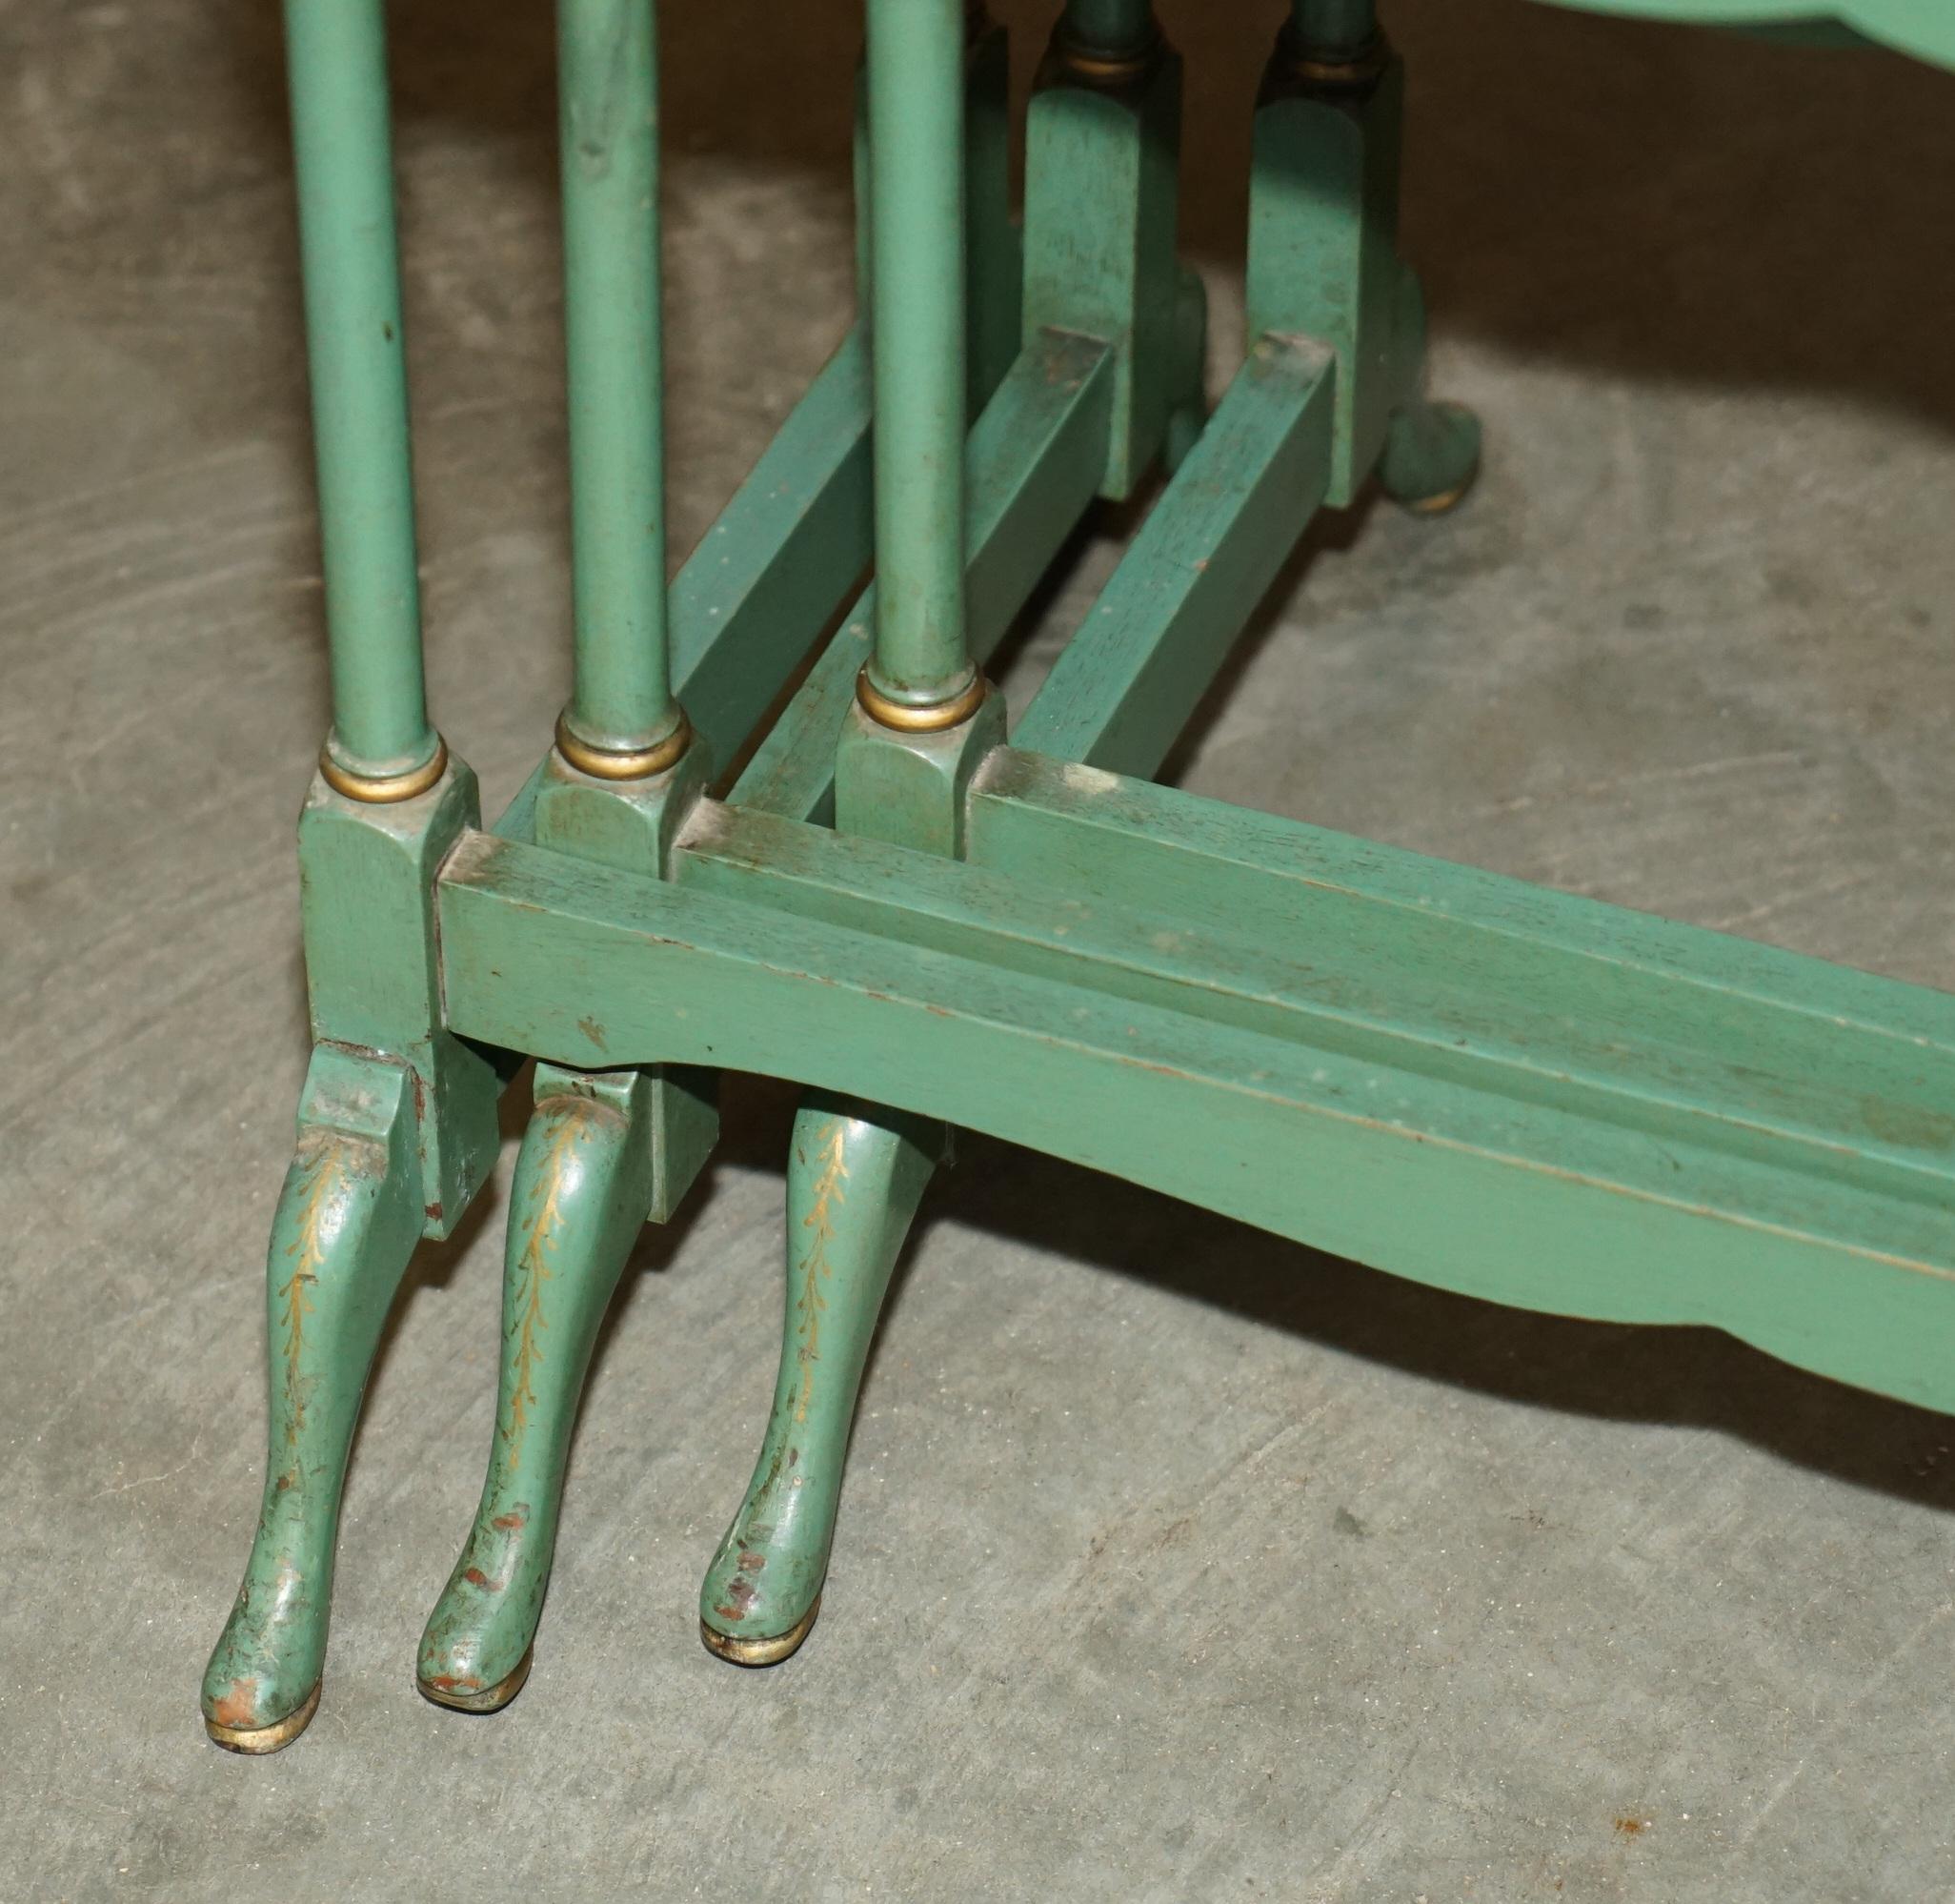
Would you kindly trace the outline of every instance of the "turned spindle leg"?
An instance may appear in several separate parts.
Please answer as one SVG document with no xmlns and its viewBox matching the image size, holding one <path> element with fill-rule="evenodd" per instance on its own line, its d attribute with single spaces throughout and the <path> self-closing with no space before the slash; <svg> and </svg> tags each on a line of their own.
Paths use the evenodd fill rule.
<svg viewBox="0 0 1955 1904">
<path fill-rule="evenodd" d="M 585 1376 L 599 1327 L 646 1217 L 653 1191 L 651 1081 L 638 1072 L 583 1074 L 538 1066 L 536 1106 L 520 1150 L 508 1226 L 496 1422 L 484 1488 L 472 1530 L 422 1636 L 416 1680 L 425 1696 L 444 1706 L 474 1712 L 498 1711 L 522 1690 L 549 1581 L 569 1450 Z"/>
<path fill-rule="evenodd" d="M 784 1336 L 777 1381 L 764 1442 L 745 1497 L 707 1572 L 700 1598 L 701 1635 L 712 1651 L 742 1665 L 769 1665 L 796 1651 L 814 1624 L 825 1581 L 852 1426 L 866 1360 L 895 1262 L 942 1147 L 942 1125 L 813 1093 L 796 1115 L 788 1171 Z"/>
<path fill-rule="evenodd" d="M 300 1137 L 276 1207 L 268 1262 L 267 1316 L 270 1349 L 270 1438 L 261 1516 L 238 1596 L 205 1674 L 201 1701 L 208 1732 L 217 1744 L 249 1754 L 277 1751 L 301 1733 L 316 1711 L 328 1635 L 337 1527 L 350 1447 L 371 1365 L 390 1307 L 423 1225 L 408 1070 L 401 1066 L 322 1048 L 314 1054 L 300 1120 Z"/>
</svg>

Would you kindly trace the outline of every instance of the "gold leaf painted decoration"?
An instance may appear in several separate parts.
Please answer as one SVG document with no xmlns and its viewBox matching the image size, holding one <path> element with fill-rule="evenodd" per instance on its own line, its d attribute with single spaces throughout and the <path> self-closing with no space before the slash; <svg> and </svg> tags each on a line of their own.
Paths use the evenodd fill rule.
<svg viewBox="0 0 1955 1904">
<path fill-rule="evenodd" d="M 845 1162 L 846 1127 L 841 1121 L 823 1124 L 816 1147 L 823 1164 L 815 1185 L 812 1205 L 801 1225 L 811 1233 L 805 1247 L 802 1288 L 796 1306 L 800 1320 L 798 1356 L 803 1376 L 796 1414 L 797 1424 L 805 1425 L 813 1388 L 813 1364 L 818 1360 L 819 1323 L 827 1305 L 819 1285 L 833 1273 L 827 1250 L 835 1236 L 833 1215 L 845 1200 L 842 1185 L 849 1174 Z"/>
<path fill-rule="evenodd" d="M 316 1286 L 326 1254 L 325 1230 L 344 1168 L 340 1146 L 328 1140 L 311 1147 L 310 1157 L 301 1152 L 307 1173 L 294 1224 L 295 1234 L 285 1254 L 293 1260 L 291 1274 L 278 1290 L 283 1308 L 279 1321 L 284 1332 L 284 1374 L 287 1401 L 286 1431 L 288 1443 L 295 1447 L 304 1427 L 305 1392 L 301 1368 L 306 1319 L 316 1312 L 310 1291 Z"/>
<path fill-rule="evenodd" d="M 580 1107 L 570 1107 L 558 1116 L 548 1141 L 539 1176 L 542 1193 L 529 1225 L 516 1268 L 517 1281 L 510 1296 L 506 1332 L 516 1344 L 507 1416 L 501 1428 L 511 1474 L 519 1469 L 523 1439 L 537 1403 L 533 1375 L 544 1357 L 537 1336 L 549 1326 L 543 1311 L 543 1286 L 553 1278 L 549 1260 L 554 1253 L 567 1160 L 573 1148 L 588 1139 L 588 1127 Z"/>
</svg>

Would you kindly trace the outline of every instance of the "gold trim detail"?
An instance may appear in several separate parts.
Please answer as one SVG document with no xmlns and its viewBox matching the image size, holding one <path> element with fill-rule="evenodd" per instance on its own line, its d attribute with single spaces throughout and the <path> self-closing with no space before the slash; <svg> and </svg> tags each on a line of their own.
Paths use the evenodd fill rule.
<svg viewBox="0 0 1955 1904">
<path fill-rule="evenodd" d="M 347 798 L 366 803 L 390 804 L 414 798 L 433 787 L 448 770 L 449 753 L 445 741 L 437 733 L 435 753 L 427 763 L 407 773 L 387 778 L 360 774 L 334 760 L 327 747 L 322 747 L 318 762 L 320 774 L 332 789 Z"/>
<path fill-rule="evenodd" d="M 718 1631 L 701 1620 L 700 1634 L 706 1648 L 718 1657 L 743 1667 L 762 1667 L 777 1663 L 787 1658 L 802 1645 L 816 1621 L 821 1608 L 821 1596 L 818 1592 L 807 1612 L 788 1632 L 776 1637 L 753 1639 L 731 1636 Z"/>
<path fill-rule="evenodd" d="M 292 1713 L 270 1726 L 258 1728 L 240 1728 L 222 1724 L 205 1715 L 206 1731 L 213 1743 L 228 1751 L 248 1755 L 263 1755 L 280 1751 L 296 1739 L 308 1727 L 316 1713 L 323 1681 L 318 1681 Z"/>
<path fill-rule="evenodd" d="M 1392 56 L 1389 43 L 1381 35 L 1368 46 L 1349 54 L 1324 57 L 1303 52 L 1291 53 L 1288 67 L 1293 76 L 1310 87 L 1341 92 L 1360 90 L 1374 84 L 1386 71 Z"/>
<path fill-rule="evenodd" d="M 1059 39 L 1054 49 L 1069 76 L 1087 86 L 1108 89 L 1125 85 L 1146 74 L 1157 61 L 1160 44 L 1158 33 L 1142 51 L 1123 53 L 1103 52 Z"/>
<path fill-rule="evenodd" d="M 568 723 L 567 715 L 559 715 L 554 736 L 557 752 L 572 768 L 594 778 L 615 781 L 629 781 L 650 778 L 672 767 L 684 756 L 693 739 L 693 727 L 681 707 L 675 727 L 663 739 L 647 748 L 620 751 L 597 748 L 576 736 Z"/>
<path fill-rule="evenodd" d="M 1434 496 L 1404 501 L 1400 505 L 1412 514 L 1427 517 L 1441 516 L 1453 510 L 1462 501 L 1474 486 L 1475 477 L 1469 476 L 1466 480 Z"/>
<path fill-rule="evenodd" d="M 498 1683 L 480 1691 L 455 1692 L 436 1689 L 417 1676 L 416 1688 L 430 1702 L 450 1710 L 477 1713 L 492 1713 L 510 1704 L 522 1690 L 531 1672 L 534 1657 L 534 1641 L 515 1668 Z"/>
<path fill-rule="evenodd" d="M 1441 489 L 1436 496 L 1414 496 L 1397 505 L 1418 517 L 1440 517 L 1460 506 L 1472 492 L 1472 488 L 1480 479 L 1480 466 L 1477 461 L 1466 473 L 1466 481 L 1453 485 L 1450 489 Z"/>
<path fill-rule="evenodd" d="M 856 699 L 865 713 L 878 724 L 904 733 L 936 733 L 960 724 L 976 713 L 990 692 L 990 684 L 981 674 L 977 675 L 969 686 L 951 699 L 924 707 L 896 700 L 873 685 L 866 663 L 857 678 Z"/>
</svg>

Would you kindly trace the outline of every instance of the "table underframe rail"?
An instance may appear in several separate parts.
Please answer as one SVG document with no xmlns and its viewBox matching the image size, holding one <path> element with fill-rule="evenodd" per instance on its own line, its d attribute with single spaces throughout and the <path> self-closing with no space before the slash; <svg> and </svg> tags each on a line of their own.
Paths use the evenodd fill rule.
<svg viewBox="0 0 1955 1904">
<path fill-rule="evenodd" d="M 1478 423 L 1423 393 L 1424 305 L 1396 243 L 1401 71 L 1365 0 L 1293 0 L 1255 106 L 1244 362 L 1211 417 L 1202 407 L 1203 297 L 1173 249 L 1180 70 L 1145 0 L 1066 0 L 1030 106 L 1024 231 L 1007 222 L 1003 33 L 966 0 L 872 0 L 857 155 L 862 315 L 669 589 L 663 588 L 655 30 L 652 0 L 558 0 L 577 669 L 554 745 L 494 830 L 424 705 L 380 0 L 287 0 L 335 707 L 299 836 L 313 1055 L 267 1267 L 271 1434 L 259 1532 L 203 1689 L 210 1735 L 253 1753 L 290 1744 L 318 1707 L 345 1465 L 375 1342 L 417 1238 L 450 1235 L 494 1162 L 498 1093 L 538 1060 L 509 1224 L 496 1425 L 480 1506 L 421 1644 L 419 1685 L 442 1705 L 494 1711 L 529 1678 L 586 1360 L 642 1223 L 670 1215 L 714 1147 L 719 1070 L 756 1070 L 808 1085 L 791 1144 L 780 1371 L 755 1473 L 700 1593 L 705 1643 L 737 1663 L 767 1664 L 802 1644 L 822 1602 L 858 1384 L 896 1256 L 955 1124 L 1024 1144 L 1394 1272 L 1504 1303 L 1593 1318 L 1715 1325 L 1806 1368 L 1955 1412 L 1955 999 L 1159 788 L 1150 780 L 1313 515 L 1378 482 L 1414 509 L 1450 507 L 1478 468 Z M 1011 739 L 984 667 L 1094 498 L 1134 496 L 1158 466 L 1170 477 Z"/>
</svg>

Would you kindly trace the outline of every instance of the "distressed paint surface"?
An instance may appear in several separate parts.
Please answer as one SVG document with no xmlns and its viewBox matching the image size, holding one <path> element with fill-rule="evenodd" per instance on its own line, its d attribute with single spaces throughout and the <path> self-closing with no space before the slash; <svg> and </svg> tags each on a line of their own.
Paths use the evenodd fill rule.
<svg viewBox="0 0 1955 1904">
<path fill-rule="evenodd" d="M 530 1654 L 547 1593 L 572 1434 L 593 1347 L 653 1197 L 654 1122 L 651 1081 L 639 1072 L 584 1075 L 539 1065 L 535 1106 L 518 1160 L 507 1240 L 496 1420 L 482 1494 L 470 1533 L 420 1641 L 416 1671 L 421 1688 L 438 1700 L 474 1699 L 506 1685 Z"/>
<path fill-rule="evenodd" d="M 505 819 L 510 845 L 478 835 L 466 768 L 395 816 L 312 800 L 302 842 L 315 1037 L 322 1041 L 268 1275 L 273 1448 L 259 1542 L 205 1692 L 213 1723 L 246 1729 L 301 1711 L 322 1658 L 339 1485 L 372 1345 L 416 1228 L 446 1235 L 481 1182 L 503 1061 L 466 1041 L 638 1070 L 607 1078 L 546 1068 L 512 1216 L 497 1438 L 480 1514 L 424 1644 L 422 1684 L 440 1697 L 517 1685 L 546 1587 L 570 1425 L 597 1323 L 645 1208 L 667 1209 L 713 1141 L 703 1103 L 680 1168 L 653 1103 L 674 1064 L 744 1064 L 904 1107 L 807 1105 L 791 1175 L 786 1393 L 704 1598 L 730 1636 L 777 1634 L 819 1596 L 855 1393 L 893 1258 L 930 1169 L 935 1118 L 951 1116 L 1427 1281 L 1533 1306 L 1627 1319 L 1713 1322 L 1806 1366 L 1947 1407 L 1955 1097 L 1939 1005 L 1825 968 L 1751 963 L 1699 936 L 1586 916 L 1439 864 L 1186 805 L 1103 770 L 1151 773 L 1319 499 L 1348 503 L 1373 467 L 1401 500 L 1434 501 L 1472 475 L 1478 426 L 1422 395 L 1423 310 L 1396 251 L 1398 71 L 1332 98 L 1274 65 L 1258 121 L 1249 294 L 1252 361 L 1025 724 L 1053 764 L 1004 752 L 995 708 L 953 747 L 897 746 L 851 712 L 847 687 L 874 625 L 886 684 L 924 699 L 994 643 L 1081 505 L 1076 463 L 1119 496 L 1159 446 L 1188 456 L 1190 305 L 1172 257 L 1175 63 L 1158 57 L 1128 98 L 1048 77 L 1033 113 L 1024 352 L 972 435 L 966 509 L 963 417 L 1007 354 L 1002 326 L 966 327 L 955 201 L 982 175 L 986 253 L 1000 259 L 997 115 L 978 154 L 910 84 L 877 86 L 876 280 L 883 583 L 817 665 L 739 788 L 750 816 L 693 804 L 707 758 L 729 759 L 858 562 L 868 425 L 850 346 L 720 528 L 744 545 L 688 597 L 697 667 L 714 723 L 685 798 L 654 815 L 539 776 Z M 580 706 L 607 738 L 644 739 L 667 715 L 650 6 L 566 0 L 564 125 L 576 486 Z M 330 307 L 335 266 L 393 251 L 377 9 L 361 5 L 338 42 L 291 8 L 316 371 L 385 305 L 375 376 L 319 382 L 335 681 L 349 723 L 397 728 L 425 754 L 395 284 Z M 954 97 L 952 4 L 877 0 L 883 71 Z M 356 497 L 332 442 L 371 395 L 393 465 Z M 1864 0 L 1857 26 L 1946 54 L 1917 0 Z M 334 157 L 309 77 L 343 85 L 350 133 Z M 323 240 L 333 168 L 371 216 Z M 333 551 L 353 504 L 366 511 L 373 564 Z M 1706 8 L 1626 0 L 1609 10 L 1707 18 Z M 816 835 L 836 760 L 841 839 Z M 995 103 L 998 42 L 976 41 Z M 617 242 L 589 244 L 601 195 Z M 346 613 L 378 580 L 371 627 Z M 441 942 L 429 897 L 444 854 Z M 1717 18 L 1779 22 L 1739 1 Z"/>
<path fill-rule="evenodd" d="M 1177 360 L 1181 279 L 1176 253 L 1181 75 L 1180 58 L 1158 34 L 1138 72 L 1117 83 L 1089 83 L 1067 57 L 1063 24 L 1040 68 L 1027 112 L 1024 294 L 1026 334 L 1046 327 L 1098 338 L 1114 353 L 1113 385 L 1100 494 L 1117 500 L 1131 496 L 1162 446 L 1171 407 L 1187 396 L 1186 372 Z"/>
<path fill-rule="evenodd" d="M 1015 737 L 1023 747 L 1131 774 L 1152 775 L 1209 687 L 1247 618 L 1324 496 L 1329 470 L 1336 365 L 1319 346 L 1268 335 L 1257 341 L 1201 437 L 1132 542 L 1114 577 L 1063 650 Z"/>
<path fill-rule="evenodd" d="M 766 1435 L 745 1497 L 711 1563 L 700 1591 L 700 1620 L 715 1632 L 733 1640 L 767 1640 L 790 1632 L 811 1612 L 825 1582 L 861 1376 L 895 1262 L 945 1140 L 940 1125 L 816 1093 L 798 1109 L 790 1144 L 783 1346 Z"/>
<path fill-rule="evenodd" d="M 1250 338 L 1275 334 L 1308 337 L 1334 353 L 1338 368 L 1326 499 L 1340 508 L 1354 500 L 1383 448 L 1389 414 L 1409 378 L 1401 352 L 1423 341 L 1399 335 L 1402 265 L 1397 246 L 1403 68 L 1395 56 L 1365 88 L 1315 86 L 1296 75 L 1280 43 L 1270 62 L 1255 120 L 1245 300 Z"/>
<path fill-rule="evenodd" d="M 418 1685 L 436 1703 L 491 1711 L 514 1698 L 523 1685 L 550 1578 L 570 1443 L 593 1346 L 635 1239 L 648 1218 L 668 1218 L 709 1158 L 717 1137 L 716 1075 L 699 1068 L 649 1063 L 629 1073 L 570 1072 L 538 1065 L 534 1114 L 520 1154 L 508 1228 L 496 1432 L 477 1514 L 459 1558 L 422 1635 L 417 1669 Z M 534 779 L 526 824 L 538 845 L 564 858 L 660 879 L 668 868 L 673 841 L 701 794 L 708 769 L 705 748 L 695 744 L 668 771 L 639 781 L 600 782 L 567 766 L 554 751 Z M 583 1019 L 583 1033 L 601 1051 L 607 1037 L 593 1012 Z"/>
<path fill-rule="evenodd" d="M 964 130 L 966 28 L 961 0 L 866 0 L 872 334 L 877 423 L 874 438 L 877 588 L 872 669 L 883 692 L 907 702 L 927 706 L 955 697 L 971 679 L 964 600 L 965 459 L 969 400 L 964 197 L 968 158 Z"/>
<path fill-rule="evenodd" d="M 349 1450 L 374 1349 L 399 1283 L 422 1228 L 409 1071 L 405 1066 L 321 1046 L 314 1053 L 300 1111 L 300 1135 L 275 1212 L 267 1266 L 270 1420 L 263 1503 L 242 1586 L 203 1677 L 202 1705 L 207 1721 L 229 1732 L 248 1733 L 277 1726 L 301 1711 L 321 1681 L 328 1637 L 338 1519 Z"/>
<path fill-rule="evenodd" d="M 1792 958 L 1798 996 L 1781 1004 L 1718 980 L 1728 942 L 1678 926 L 1637 983 L 1689 1023 L 1706 990 L 1720 994 L 1734 1052 L 1750 1052 L 1760 1032 L 1793 1039 L 1802 1075 L 1760 1075 L 1753 1063 L 1664 1082 L 1662 1043 L 1642 1075 L 1588 1069 L 1558 1049 L 1552 1020 L 1524 1062 L 1398 1018 L 1441 981 L 1415 939 L 1397 967 L 1403 914 L 1384 894 L 1354 952 L 1388 1009 L 1378 1018 L 1311 996 L 1308 954 L 1285 956 L 1307 913 L 1275 940 L 1239 930 L 1235 942 L 1290 968 L 1287 981 L 1253 980 L 1254 1005 L 1217 979 L 1226 946 L 1160 886 L 1146 910 L 1106 921 L 1119 944 L 1074 949 L 1073 889 L 1018 876 L 971 892 L 969 913 L 927 926 L 909 892 L 984 877 L 932 856 L 897 855 L 879 883 L 880 927 L 827 924 L 785 880 L 780 909 L 755 901 L 776 884 L 763 867 L 741 901 L 587 871 L 483 836 L 463 845 L 444 879 L 442 911 L 456 1023 L 579 1063 L 588 1048 L 561 994 L 600 1001 L 614 1051 L 773 1070 L 1028 1144 L 1379 1266 L 1497 1301 L 1601 1319 L 1712 1323 L 1799 1365 L 1934 1407 L 1954 1404 L 1955 1132 L 1947 999 Z M 1391 872 L 1423 878 L 1434 904 L 1491 946 L 1531 937 L 1603 992 L 1615 964 L 1611 910 L 1498 881 L 1438 862 L 1363 846 Z M 1187 806 L 1227 835 L 1234 810 L 1078 768 L 1121 805 L 1156 803 L 1163 828 Z M 1844 1101 L 1872 1100 L 1865 1142 L 1844 1143 L 1813 1120 L 1807 1077 L 1831 1078 Z M 1216 853 L 1204 877 L 1255 915 L 1260 869 Z M 1528 933 L 1529 910 L 1545 908 L 1548 932 Z M 837 854 L 870 854 L 869 842 L 836 841 Z"/>
<path fill-rule="evenodd" d="M 455 1040 L 443 1020 L 433 904 L 433 885 L 440 861 L 466 830 L 479 823 L 479 798 L 473 771 L 452 753 L 448 773 L 425 795 L 398 803 L 370 804 L 346 799 L 315 774 L 299 820 L 298 854 L 310 1021 L 313 1041 L 398 1057 L 413 1072 L 414 1141 L 427 1234 L 437 1239 L 452 1234 L 493 1166 L 497 1142 L 495 1104 L 502 1084 L 491 1057 Z"/>
<path fill-rule="evenodd" d="M 672 588 L 670 625 L 676 690 L 715 773 L 730 764 L 858 578 L 871 557 L 870 381 L 866 336 L 855 326 L 781 427 L 745 482 L 684 564 Z"/>
<path fill-rule="evenodd" d="M 1096 492 L 1104 461 L 1110 359 L 1104 345 L 1058 333 L 1034 334 L 969 436 L 966 608 L 970 654 L 981 668 L 1001 643 L 1017 613 Z M 875 616 L 873 586 L 827 647 L 736 782 L 731 797 L 736 803 L 808 820 L 827 818 L 833 788 L 836 749 L 854 700 L 857 675 L 870 655 Z"/>
<path fill-rule="evenodd" d="M 284 9 L 306 299 L 307 335 L 333 702 L 333 752 L 349 768 L 379 775 L 410 772 L 433 759 L 440 743 L 427 718 L 399 259 L 396 233 L 384 0 L 346 0 L 335 6 L 287 0 Z"/>
<path fill-rule="evenodd" d="M 995 690 L 957 727 L 933 733 L 895 734 L 881 727 L 858 706 L 851 708 L 836 753 L 836 829 L 956 859 L 963 850 L 970 786 L 988 756 L 1005 740 L 1005 709 L 1002 696 Z"/>
<path fill-rule="evenodd" d="M 575 669 L 567 719 L 586 743 L 624 751 L 650 746 L 669 736 L 680 718 L 673 695 L 667 608 L 656 9 L 652 0 L 559 0 L 556 8 L 559 154 L 564 252 Z"/>
</svg>

